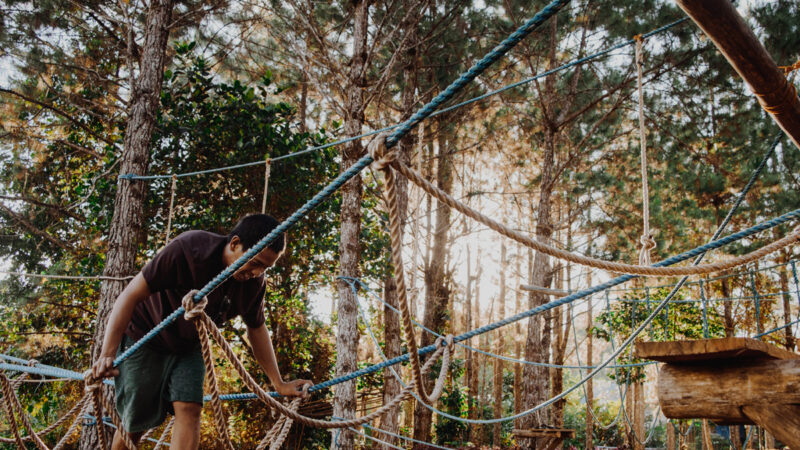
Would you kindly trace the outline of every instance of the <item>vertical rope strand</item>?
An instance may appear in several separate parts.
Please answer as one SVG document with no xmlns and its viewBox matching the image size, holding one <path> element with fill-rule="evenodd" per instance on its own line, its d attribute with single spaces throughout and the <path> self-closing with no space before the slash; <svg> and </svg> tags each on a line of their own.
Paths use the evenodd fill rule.
<svg viewBox="0 0 800 450">
<path fill-rule="evenodd" d="M 271 159 L 267 158 L 265 162 L 265 171 L 264 184 L 262 204 L 261 213 L 264 214 L 266 213 L 266 208 L 267 202 L 269 181 L 271 173 Z"/>
<path fill-rule="evenodd" d="M 640 239 L 641 248 L 639 254 L 639 265 L 651 265 L 650 251 L 657 246 L 650 231 L 648 174 L 647 167 L 646 134 L 644 116 L 643 73 L 643 58 L 642 54 L 643 38 L 638 35 L 633 38 L 636 40 L 635 49 L 635 63 L 637 70 L 638 110 L 640 149 L 640 156 L 642 187 L 642 207 L 643 229 Z"/>
<path fill-rule="evenodd" d="M 177 174 L 172 174 L 171 190 L 170 201 L 169 205 L 168 220 L 166 230 L 164 246 L 165 246 L 170 242 L 171 225 L 174 212 L 174 203 L 176 192 L 177 178 Z"/>
</svg>

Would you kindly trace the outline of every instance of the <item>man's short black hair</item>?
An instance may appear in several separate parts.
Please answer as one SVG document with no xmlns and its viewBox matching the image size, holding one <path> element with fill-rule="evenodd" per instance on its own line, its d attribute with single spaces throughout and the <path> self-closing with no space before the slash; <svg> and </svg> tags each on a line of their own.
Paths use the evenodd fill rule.
<svg viewBox="0 0 800 450">
<path fill-rule="evenodd" d="M 279 224 L 278 220 L 271 216 L 266 214 L 251 214 L 242 218 L 228 235 L 228 243 L 232 240 L 234 236 L 238 236 L 243 246 L 244 250 L 248 250 L 278 226 Z M 282 233 L 274 240 L 269 244 L 269 248 L 279 254 L 284 251 L 286 244 L 285 233 Z"/>
</svg>

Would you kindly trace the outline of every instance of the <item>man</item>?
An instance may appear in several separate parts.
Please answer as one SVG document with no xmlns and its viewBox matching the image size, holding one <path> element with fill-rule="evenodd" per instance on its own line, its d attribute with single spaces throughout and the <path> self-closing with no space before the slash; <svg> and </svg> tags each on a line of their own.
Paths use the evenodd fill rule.
<svg viewBox="0 0 800 450">
<path fill-rule="evenodd" d="M 181 300 L 190 290 L 201 288 L 226 267 L 230 265 L 279 224 L 273 217 L 261 213 L 244 217 L 227 236 L 201 231 L 189 231 L 178 236 L 157 254 L 134 278 L 117 299 L 110 314 L 101 353 L 92 370 L 95 378 L 115 376 L 116 405 L 124 427 L 137 443 L 144 431 L 161 424 L 169 411 L 175 415 L 171 449 L 198 449 L 205 369 L 196 328 L 182 316 L 115 368 L 113 362 L 115 355 L 125 350 L 181 305 Z M 263 272 L 275 263 L 285 249 L 285 236 L 280 236 L 207 296 L 206 314 L 219 326 L 238 315 L 247 327 L 247 334 L 255 357 L 279 394 L 298 397 L 304 384 L 310 384 L 309 380 L 282 381 L 271 340 L 265 324 L 263 300 L 266 288 Z M 125 449 L 119 431 L 114 436 L 112 449 Z"/>
</svg>

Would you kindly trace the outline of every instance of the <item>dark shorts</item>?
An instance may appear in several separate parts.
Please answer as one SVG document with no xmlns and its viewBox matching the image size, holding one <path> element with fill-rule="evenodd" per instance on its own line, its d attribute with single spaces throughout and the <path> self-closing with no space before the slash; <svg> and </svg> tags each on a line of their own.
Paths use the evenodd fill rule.
<svg viewBox="0 0 800 450">
<path fill-rule="evenodd" d="M 163 422 L 168 412 L 174 414 L 172 403 L 176 401 L 203 403 L 203 392 L 205 369 L 200 347 L 182 354 L 174 354 L 161 351 L 146 344 L 117 366 L 121 374 L 115 378 L 116 400 L 116 408 L 121 417 L 124 428 L 130 433 L 142 432 L 155 427 Z M 134 340 L 124 334 L 117 356 L 132 345 Z"/>
</svg>

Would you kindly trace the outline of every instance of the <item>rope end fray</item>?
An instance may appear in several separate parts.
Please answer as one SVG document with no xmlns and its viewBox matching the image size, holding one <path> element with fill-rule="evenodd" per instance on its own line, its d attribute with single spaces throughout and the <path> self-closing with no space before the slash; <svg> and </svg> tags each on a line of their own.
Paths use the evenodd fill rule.
<svg viewBox="0 0 800 450">
<path fill-rule="evenodd" d="M 185 310 L 184 319 L 188 321 L 192 321 L 199 318 L 204 312 L 205 307 L 207 306 L 208 300 L 206 296 L 202 297 L 199 301 L 195 302 L 194 297 L 200 290 L 192 290 L 185 295 L 182 300 L 182 306 Z"/>
<path fill-rule="evenodd" d="M 368 144 L 367 149 L 368 153 L 373 160 L 372 168 L 376 170 L 387 170 L 390 165 L 396 160 L 399 155 L 399 151 L 394 147 L 388 148 L 386 144 L 386 140 L 391 134 L 388 132 L 383 132 L 374 137 Z"/>
</svg>

